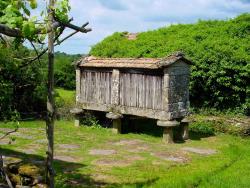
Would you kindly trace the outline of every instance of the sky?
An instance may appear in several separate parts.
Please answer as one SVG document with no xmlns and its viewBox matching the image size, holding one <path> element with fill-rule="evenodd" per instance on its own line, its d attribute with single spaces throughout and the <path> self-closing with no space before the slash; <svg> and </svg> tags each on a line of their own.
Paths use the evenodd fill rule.
<svg viewBox="0 0 250 188">
<path fill-rule="evenodd" d="M 72 37 L 55 49 L 57 51 L 65 52 L 69 54 L 87 54 L 93 45 L 99 42 L 107 36 L 115 32 L 120 32 L 125 31 L 132 32 L 142 32 L 168 26 L 172 24 L 185 23 L 195 23 L 200 19 L 204 20 L 213 19 L 229 19 L 235 17 L 241 13 L 250 12 L 250 0 L 69 0 L 71 7 L 70 16 L 74 18 L 73 23 L 79 26 L 88 21 L 92 31 L 86 34 L 80 33 Z M 68 29 L 64 34 L 71 33 Z"/>
</svg>

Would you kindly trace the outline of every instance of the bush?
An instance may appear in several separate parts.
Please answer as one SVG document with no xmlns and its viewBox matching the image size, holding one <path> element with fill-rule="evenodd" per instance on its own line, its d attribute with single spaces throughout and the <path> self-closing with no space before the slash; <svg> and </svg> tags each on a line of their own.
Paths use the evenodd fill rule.
<svg viewBox="0 0 250 188">
<path fill-rule="evenodd" d="M 250 128 L 249 119 L 243 116 L 235 118 L 235 116 L 231 115 L 219 115 L 213 116 L 209 115 L 209 116 L 202 114 L 203 115 L 199 114 L 200 115 L 193 115 L 189 117 L 192 123 L 190 125 L 190 131 L 204 135 L 209 136 L 209 135 L 213 135 L 217 133 L 224 133 L 239 136 L 249 136 L 250 134 Z"/>
<path fill-rule="evenodd" d="M 196 133 L 201 134 L 206 136 L 210 136 L 215 134 L 215 130 L 213 124 L 210 122 L 195 122 L 191 124 L 190 127 L 190 131 Z"/>
<path fill-rule="evenodd" d="M 1 44 L 0 45 L 0 103 L 0 119 L 10 119 L 16 112 L 20 113 L 22 117 L 35 113 L 40 114 L 46 110 L 46 79 L 45 74 L 43 70 L 44 62 L 36 62 L 24 68 L 20 68 L 20 66 L 23 62 L 19 60 L 28 56 L 32 56 L 31 51 L 20 45 L 17 49 L 13 47 L 7 47 Z"/>
<path fill-rule="evenodd" d="M 145 32 L 138 34 L 137 40 L 128 40 L 126 37 L 126 32 L 122 33 L 115 33 L 91 48 L 90 55 L 105 57 L 164 57 L 176 51 L 183 51 L 186 55 L 194 64 L 191 71 L 190 94 L 191 105 L 195 107 L 212 108 L 219 110 L 241 108 L 245 114 L 249 114 L 250 104 L 249 100 L 250 90 L 249 86 L 250 80 L 250 48 L 249 44 L 250 38 L 250 14 L 243 14 L 234 19 L 223 21 L 200 21 L 195 24 L 180 24 L 158 29 L 159 30 Z"/>
<path fill-rule="evenodd" d="M 57 52 L 56 54 L 55 52 L 55 84 L 58 88 L 59 87 L 66 89 L 75 89 L 75 71 L 74 62 L 79 59 L 80 59 L 81 55 L 71 55 L 64 53 Z"/>
</svg>

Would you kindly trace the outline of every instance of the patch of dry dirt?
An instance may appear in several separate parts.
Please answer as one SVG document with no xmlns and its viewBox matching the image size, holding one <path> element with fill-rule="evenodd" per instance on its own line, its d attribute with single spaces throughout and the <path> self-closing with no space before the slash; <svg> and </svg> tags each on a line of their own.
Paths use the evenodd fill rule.
<svg viewBox="0 0 250 188">
<path fill-rule="evenodd" d="M 202 155 L 209 155 L 216 154 L 217 152 L 216 150 L 212 149 L 205 149 L 199 148 L 189 147 L 185 147 L 181 149 L 184 151 L 194 153 Z"/>
<path fill-rule="evenodd" d="M 105 149 L 93 149 L 89 151 L 89 154 L 92 155 L 109 155 L 116 154 L 116 150 L 113 150 L 109 149 L 111 150 Z"/>
<path fill-rule="evenodd" d="M 152 155 L 163 160 L 164 160 L 180 163 L 185 163 L 189 161 L 189 158 L 184 154 L 180 152 L 175 153 L 167 152 L 154 152 L 156 153 L 151 153 L 151 155 Z"/>
</svg>

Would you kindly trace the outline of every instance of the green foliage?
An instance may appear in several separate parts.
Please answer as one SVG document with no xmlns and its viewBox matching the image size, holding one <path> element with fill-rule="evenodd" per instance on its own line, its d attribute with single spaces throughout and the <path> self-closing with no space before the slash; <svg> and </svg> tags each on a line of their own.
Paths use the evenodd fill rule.
<svg viewBox="0 0 250 188">
<path fill-rule="evenodd" d="M 236 18 L 225 21 L 200 21 L 195 24 L 183 24 L 173 25 L 156 30 L 140 33 L 135 40 L 128 40 L 126 36 L 127 32 L 119 33 L 115 33 L 94 46 L 91 50 L 90 54 L 95 56 L 108 57 L 164 57 L 176 51 L 183 51 L 190 60 L 194 63 L 191 74 L 190 93 L 191 104 L 196 107 L 213 108 L 219 109 L 240 108 L 244 110 L 245 114 L 249 114 L 250 104 L 249 100 L 250 90 L 250 42 L 250 14 L 242 14 Z"/>
<path fill-rule="evenodd" d="M 38 5 L 37 0 L 30 0 L 26 1 L 18 0 L 5 0 L 0 2 L 0 23 L 8 26 L 12 28 L 16 28 L 20 30 L 23 37 L 37 42 L 41 42 L 45 40 L 45 36 L 43 31 L 47 30 L 48 15 L 46 13 L 46 9 L 42 10 L 39 18 L 31 15 L 31 9 L 37 9 Z M 51 7 L 55 11 L 55 16 L 62 21 L 67 22 L 68 20 L 68 13 L 70 9 L 68 0 L 57 0 L 55 7 Z M 22 40 L 17 43 L 23 42 Z M 43 3 L 41 0 L 39 3 Z M 58 32 L 60 31 L 55 31 Z"/>
<path fill-rule="evenodd" d="M 61 87 L 65 89 L 75 89 L 75 68 L 73 64 L 77 60 L 82 56 L 80 55 L 69 55 L 65 53 L 62 53 L 58 52 L 56 53 L 55 54 L 55 84 L 57 87 Z"/>
<path fill-rule="evenodd" d="M 16 50 L 14 47 L 7 48 L 3 45 L 0 44 L 0 94 L 0 119 L 9 119 L 18 112 L 22 114 L 28 113 L 39 112 L 39 113 L 45 110 L 46 88 L 45 72 L 42 69 L 43 65 L 46 65 L 42 62 L 33 64 L 32 65 L 21 69 L 19 67 L 22 62 L 19 61 L 21 58 L 33 55 L 30 51 L 20 45 Z"/>
<path fill-rule="evenodd" d="M 196 133 L 208 136 L 216 134 L 215 133 L 215 131 L 213 123 L 209 122 L 195 122 L 193 123 L 192 123 L 190 127 L 190 131 Z"/>
</svg>

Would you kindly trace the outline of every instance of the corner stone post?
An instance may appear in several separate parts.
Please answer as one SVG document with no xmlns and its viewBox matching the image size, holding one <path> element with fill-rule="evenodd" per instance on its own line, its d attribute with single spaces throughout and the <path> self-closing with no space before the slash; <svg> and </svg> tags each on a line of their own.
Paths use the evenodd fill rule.
<svg viewBox="0 0 250 188">
<path fill-rule="evenodd" d="M 163 134 L 163 142 L 170 144 L 174 142 L 173 133 L 173 127 L 180 125 L 180 123 L 178 121 L 174 120 L 170 121 L 158 120 L 157 123 L 158 126 L 164 127 Z"/>
</svg>

